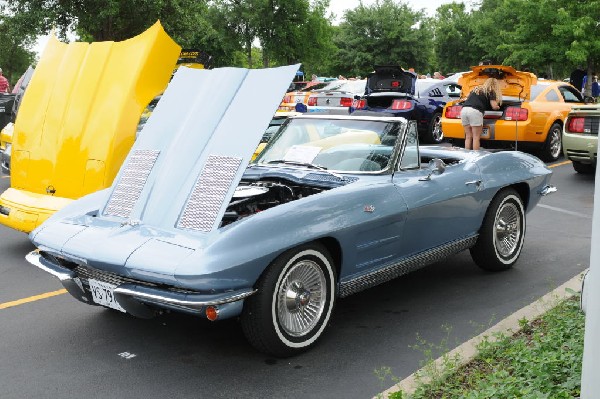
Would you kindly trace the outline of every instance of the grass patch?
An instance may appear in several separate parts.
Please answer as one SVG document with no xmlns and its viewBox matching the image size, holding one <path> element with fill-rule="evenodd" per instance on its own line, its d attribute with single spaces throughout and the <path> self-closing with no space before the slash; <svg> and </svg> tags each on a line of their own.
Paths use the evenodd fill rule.
<svg viewBox="0 0 600 399">
<path fill-rule="evenodd" d="M 498 335 L 496 341 L 484 340 L 478 346 L 478 354 L 473 360 L 457 369 L 447 369 L 444 373 L 426 377 L 431 378 L 431 382 L 419 385 L 413 394 L 398 392 L 390 394 L 389 399 L 460 399 L 509 398 L 554 399 L 579 398 L 580 389 L 585 317 L 579 308 L 579 298 L 576 296 L 564 301 L 538 319 L 532 321 L 520 320 L 521 330 L 513 335 Z"/>
</svg>

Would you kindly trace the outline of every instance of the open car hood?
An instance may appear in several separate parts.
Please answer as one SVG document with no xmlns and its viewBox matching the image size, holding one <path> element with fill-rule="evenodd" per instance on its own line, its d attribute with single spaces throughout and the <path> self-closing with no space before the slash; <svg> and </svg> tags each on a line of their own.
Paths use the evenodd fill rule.
<svg viewBox="0 0 600 399">
<path fill-rule="evenodd" d="M 298 64 L 284 67 L 252 70 L 237 68 L 222 68 L 211 70 L 179 68 L 117 175 L 106 204 L 102 206 L 100 218 L 132 220 L 164 229 L 175 229 L 207 233 L 216 229 L 256 147 L 275 112 L 283 94 L 298 69 Z"/>
<path fill-rule="evenodd" d="M 408 71 L 403 70 L 400 66 L 375 66 L 374 71 L 367 76 L 367 81 L 365 94 L 367 94 L 382 92 L 391 92 L 404 93 L 414 95 L 415 93 L 415 82 L 417 78 L 416 74 Z"/>
<path fill-rule="evenodd" d="M 531 86 L 537 84 L 537 76 L 529 72 L 516 71 L 513 67 L 500 65 L 484 65 L 471 67 L 471 71 L 463 74 L 458 80 L 458 84 L 462 86 L 461 97 L 466 97 L 475 87 L 484 83 L 489 78 L 495 78 L 499 81 L 503 96 L 507 96 L 518 97 L 527 101 L 530 98 Z"/>
<path fill-rule="evenodd" d="M 111 41 L 87 43 L 83 42 L 63 43 L 52 35 L 26 89 L 15 123 L 11 167 L 11 187 L 37 194 L 47 194 L 51 185 L 57 197 L 74 199 L 109 186 L 112 182 L 135 137 L 136 127 L 143 109 L 154 97 L 165 89 L 181 48 L 167 35 L 159 22 L 137 36 L 120 42 Z"/>
</svg>

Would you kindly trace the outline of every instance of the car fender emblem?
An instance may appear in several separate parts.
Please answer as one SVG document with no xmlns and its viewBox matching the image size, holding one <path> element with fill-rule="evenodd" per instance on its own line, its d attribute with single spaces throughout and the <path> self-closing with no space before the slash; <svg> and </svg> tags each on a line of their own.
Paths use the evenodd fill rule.
<svg viewBox="0 0 600 399">
<path fill-rule="evenodd" d="M 365 205 L 364 208 L 364 212 L 371 213 L 373 213 L 375 211 L 375 207 L 372 205 Z"/>
<path fill-rule="evenodd" d="M 125 221 L 120 224 L 120 227 L 129 226 L 133 227 L 137 226 L 142 222 L 139 220 L 130 219 L 130 220 Z"/>
</svg>

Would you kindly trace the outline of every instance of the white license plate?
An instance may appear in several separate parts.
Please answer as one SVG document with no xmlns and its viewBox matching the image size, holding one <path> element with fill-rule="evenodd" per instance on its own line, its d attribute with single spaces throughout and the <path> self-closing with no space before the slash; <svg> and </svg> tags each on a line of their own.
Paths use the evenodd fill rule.
<svg viewBox="0 0 600 399">
<path fill-rule="evenodd" d="M 489 138 L 490 133 L 489 128 L 490 127 L 484 126 L 482 129 L 481 139 L 482 138 Z"/>
<path fill-rule="evenodd" d="M 88 280 L 92 295 L 93 301 L 98 304 L 104 306 L 121 311 L 122 312 L 126 312 L 118 303 L 114 296 L 114 290 L 117 286 L 110 284 L 92 279 Z"/>
</svg>

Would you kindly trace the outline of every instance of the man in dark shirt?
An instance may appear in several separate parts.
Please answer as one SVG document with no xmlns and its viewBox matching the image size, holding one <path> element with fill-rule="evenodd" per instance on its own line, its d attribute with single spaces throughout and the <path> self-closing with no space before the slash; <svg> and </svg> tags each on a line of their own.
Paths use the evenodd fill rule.
<svg viewBox="0 0 600 399">
<path fill-rule="evenodd" d="M 573 71 L 572 72 L 570 76 L 570 82 L 573 86 L 579 90 L 583 87 L 583 81 L 584 77 L 586 74 L 586 72 L 580 68 L 578 68 Z"/>
</svg>

